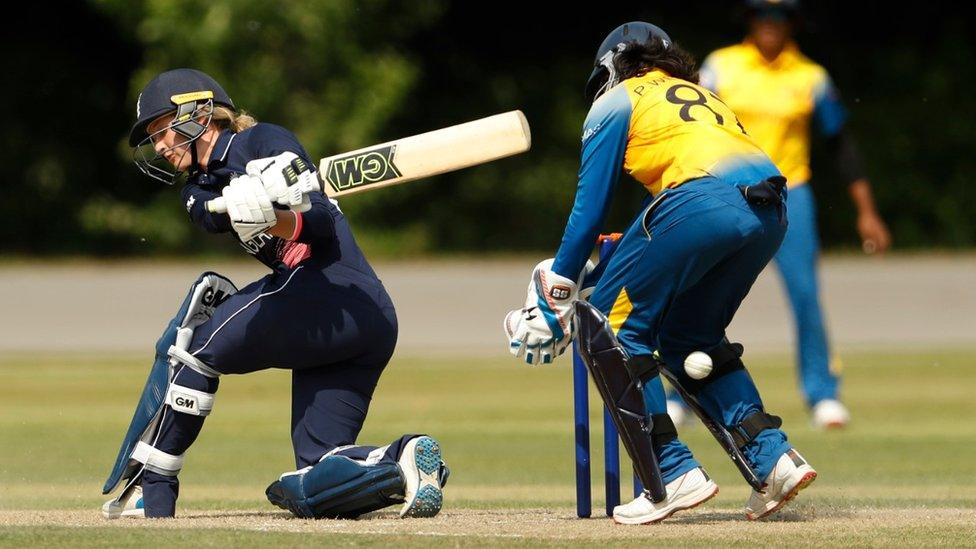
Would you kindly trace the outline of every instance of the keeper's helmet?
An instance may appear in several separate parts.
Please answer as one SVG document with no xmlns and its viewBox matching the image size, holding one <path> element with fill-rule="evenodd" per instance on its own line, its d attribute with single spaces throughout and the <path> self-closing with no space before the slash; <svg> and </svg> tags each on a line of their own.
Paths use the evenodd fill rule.
<svg viewBox="0 0 976 549">
<path fill-rule="evenodd" d="M 603 41 L 598 48 L 594 64 L 594 69 L 587 81 L 584 94 L 587 100 L 591 102 L 618 83 L 613 61 L 615 56 L 623 50 L 627 43 L 634 42 L 644 43 L 653 38 L 660 38 L 666 47 L 670 47 L 672 41 L 664 30 L 652 24 L 639 21 L 635 21 L 621 25 L 612 31 Z"/>
<path fill-rule="evenodd" d="M 199 138 L 206 128 L 212 115 L 214 105 L 220 105 L 236 111 L 233 101 L 215 80 L 201 71 L 185 68 L 163 72 L 150 81 L 139 94 L 136 107 L 136 121 L 130 132 L 128 142 L 134 148 L 133 159 L 140 171 L 153 178 L 171 184 L 182 174 L 177 170 L 170 170 L 162 154 L 156 152 L 153 146 L 153 136 L 147 134 L 147 128 L 153 121 L 166 114 L 174 113 L 175 117 L 169 125 L 155 132 L 160 133 L 171 129 L 188 140 L 178 144 L 183 147 Z M 193 159 L 192 167 L 197 165 L 196 146 L 187 146 Z"/>
</svg>

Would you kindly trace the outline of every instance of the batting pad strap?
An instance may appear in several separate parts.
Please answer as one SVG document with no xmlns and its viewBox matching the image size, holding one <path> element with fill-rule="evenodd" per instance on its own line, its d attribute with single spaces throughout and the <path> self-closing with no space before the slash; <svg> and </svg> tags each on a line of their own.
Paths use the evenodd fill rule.
<svg viewBox="0 0 976 549">
<path fill-rule="evenodd" d="M 726 375 L 736 371 L 745 369 L 745 366 L 741 359 L 744 349 L 741 344 L 724 341 L 724 342 L 707 352 L 713 363 L 713 367 L 710 373 L 704 378 L 700 380 L 688 380 L 688 386 L 696 392 L 701 390 L 705 386 Z"/>
<path fill-rule="evenodd" d="M 744 352 L 744 346 L 738 343 L 731 343 L 726 341 L 711 350 L 708 353 L 713 363 L 715 369 L 727 368 L 730 363 L 739 362 Z"/>
<path fill-rule="evenodd" d="M 174 411 L 186 414 L 200 416 L 205 416 L 209 415 L 212 409 L 215 395 L 176 384 L 172 382 L 167 391 L 165 403 L 171 407 Z"/>
<path fill-rule="evenodd" d="M 133 450 L 131 458 L 145 465 L 145 469 L 165 476 L 177 476 L 183 467 L 184 455 L 175 456 L 157 449 L 144 442 L 140 441 Z"/>
<path fill-rule="evenodd" d="M 666 444 L 677 438 L 677 431 L 672 419 L 667 413 L 662 414 L 654 414 L 651 416 L 653 424 L 651 431 L 652 443 L 656 449 L 657 448 Z"/>
<path fill-rule="evenodd" d="M 760 411 L 755 411 L 743 419 L 737 426 L 730 430 L 734 442 L 741 449 L 751 442 L 763 431 L 769 429 L 779 429 L 782 425 L 782 419 L 778 416 L 773 415 Z"/>
<path fill-rule="evenodd" d="M 196 371 L 205 377 L 214 378 L 220 377 L 221 373 L 213 369 L 198 359 L 187 351 L 174 345 L 169 347 L 167 352 L 168 356 L 180 363 L 185 365 Z"/>
</svg>

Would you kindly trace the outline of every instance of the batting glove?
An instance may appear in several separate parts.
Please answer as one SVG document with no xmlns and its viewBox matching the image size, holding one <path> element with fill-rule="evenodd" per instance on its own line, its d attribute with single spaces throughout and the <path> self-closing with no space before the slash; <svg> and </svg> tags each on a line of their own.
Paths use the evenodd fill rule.
<svg viewBox="0 0 976 549">
<path fill-rule="evenodd" d="M 232 179 L 228 185 L 222 189 L 222 193 L 233 228 L 243 242 L 249 241 L 273 227 L 277 221 L 274 208 L 261 180 L 255 177 L 244 175 Z"/>
<path fill-rule="evenodd" d="M 295 153 L 287 151 L 276 156 L 252 160 L 246 164 L 245 170 L 248 175 L 254 176 L 260 179 L 272 201 L 300 212 L 307 211 L 311 206 L 308 193 L 321 190 L 317 178 L 308 164 Z"/>
</svg>

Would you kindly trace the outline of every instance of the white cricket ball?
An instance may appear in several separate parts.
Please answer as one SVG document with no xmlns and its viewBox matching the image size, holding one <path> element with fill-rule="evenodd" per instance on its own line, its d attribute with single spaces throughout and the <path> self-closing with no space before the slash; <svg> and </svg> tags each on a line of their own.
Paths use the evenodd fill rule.
<svg viewBox="0 0 976 549">
<path fill-rule="evenodd" d="M 713 366 L 712 360 L 707 353 L 696 351 L 689 354 L 684 361 L 684 368 L 687 375 L 693 379 L 698 380 L 704 379 L 711 373 Z"/>
</svg>

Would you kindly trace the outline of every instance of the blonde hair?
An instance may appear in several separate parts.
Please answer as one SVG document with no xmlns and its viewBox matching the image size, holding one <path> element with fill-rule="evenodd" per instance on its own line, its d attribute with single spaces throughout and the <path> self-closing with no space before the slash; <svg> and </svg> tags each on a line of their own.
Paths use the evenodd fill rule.
<svg viewBox="0 0 976 549">
<path fill-rule="evenodd" d="M 226 107 L 219 105 L 214 105 L 211 121 L 217 127 L 223 129 L 229 129 L 235 133 L 237 133 L 257 125 L 257 120 L 246 111 L 242 110 L 236 112 Z"/>
</svg>

